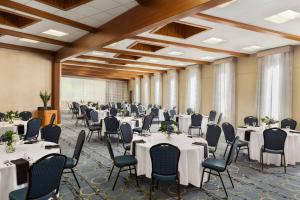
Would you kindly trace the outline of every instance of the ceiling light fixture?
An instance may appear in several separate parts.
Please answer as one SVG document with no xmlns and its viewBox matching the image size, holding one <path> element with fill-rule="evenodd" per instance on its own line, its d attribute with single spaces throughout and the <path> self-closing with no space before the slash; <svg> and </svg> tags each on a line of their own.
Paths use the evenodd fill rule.
<svg viewBox="0 0 300 200">
<path fill-rule="evenodd" d="M 154 59 L 149 59 L 148 62 L 155 63 L 157 63 L 159 61 Z"/>
<path fill-rule="evenodd" d="M 238 0 L 232 0 L 230 1 L 217 6 L 219 8 L 224 8 L 228 6 L 237 1 Z"/>
<path fill-rule="evenodd" d="M 173 51 L 166 53 L 173 56 L 179 56 L 185 54 L 183 52 L 179 51 Z"/>
<path fill-rule="evenodd" d="M 246 51 L 251 51 L 251 52 L 260 50 L 264 48 L 264 47 L 259 46 L 255 45 L 251 45 L 253 46 L 249 46 L 242 48 L 242 49 Z"/>
<path fill-rule="evenodd" d="M 201 57 L 200 59 L 205 60 L 212 60 L 216 58 L 212 56 L 203 56 L 205 57 Z"/>
<path fill-rule="evenodd" d="M 273 23 L 280 24 L 285 23 L 292 20 L 296 19 L 300 17 L 300 13 L 296 12 L 292 10 L 287 10 L 285 11 L 284 11 L 280 13 L 273 15 L 264 19 L 265 20 Z"/>
<path fill-rule="evenodd" d="M 205 40 L 201 41 L 208 44 L 214 44 L 215 45 L 226 41 L 220 38 L 212 37 L 210 38 L 209 38 Z"/>
<path fill-rule="evenodd" d="M 92 51 L 91 54 L 95 56 L 104 56 L 104 53 L 102 52 L 96 51 Z"/>
<path fill-rule="evenodd" d="M 19 40 L 24 42 L 31 43 L 38 43 L 39 41 L 29 39 L 25 38 L 20 38 Z"/>
<path fill-rule="evenodd" d="M 67 35 L 69 34 L 61 31 L 60 31 L 52 29 L 49 29 L 49 30 L 42 32 L 42 33 L 58 37 L 62 37 Z"/>
</svg>

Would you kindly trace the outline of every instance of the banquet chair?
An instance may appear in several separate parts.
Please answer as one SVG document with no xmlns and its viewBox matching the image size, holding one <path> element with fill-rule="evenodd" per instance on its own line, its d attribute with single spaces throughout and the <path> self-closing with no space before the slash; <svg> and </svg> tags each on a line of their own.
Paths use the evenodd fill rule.
<svg viewBox="0 0 300 200">
<path fill-rule="evenodd" d="M 77 140 L 74 151 L 72 159 L 71 157 L 67 157 L 66 163 L 64 169 L 71 170 L 63 173 L 72 173 L 77 184 L 80 189 L 80 185 L 76 177 L 76 175 L 74 169 L 77 165 L 78 164 L 81 153 L 83 146 L 83 145 L 85 141 L 85 132 L 83 129 L 79 134 Z"/>
<path fill-rule="evenodd" d="M 80 108 L 79 106 L 81 113 L 81 115 L 77 115 L 76 118 L 75 126 L 77 126 L 80 119 L 84 124 L 85 122 L 84 115 L 86 112 L 87 108 L 88 107 L 84 105 L 80 105 Z"/>
<path fill-rule="evenodd" d="M 186 113 L 189 115 L 193 114 L 193 112 L 192 108 L 187 108 Z"/>
<path fill-rule="evenodd" d="M 125 155 L 115 156 L 113 151 L 110 139 L 111 138 L 107 136 L 107 145 L 110 156 L 113 162 L 113 165 L 111 170 L 107 181 L 109 181 L 111 177 L 113 171 L 115 166 L 116 167 L 120 169 L 119 170 L 113 186 L 112 190 L 114 190 L 118 179 L 120 174 L 120 172 L 129 171 L 130 171 L 130 174 L 132 169 L 134 169 L 135 173 L 136 182 L 137 186 L 139 186 L 138 181 L 137 172 L 136 168 L 137 162 L 136 158 L 132 155 Z"/>
<path fill-rule="evenodd" d="M 32 118 L 32 119 L 28 121 L 27 125 L 27 129 L 24 139 L 25 140 L 37 139 L 39 134 L 40 129 L 42 122 L 40 118 Z"/>
<path fill-rule="evenodd" d="M 295 130 L 297 125 L 297 122 L 294 120 L 290 118 L 285 118 L 287 119 L 283 119 L 281 122 L 281 128 L 285 128 L 289 127 L 290 129 Z"/>
<path fill-rule="evenodd" d="M 263 153 L 278 154 L 280 154 L 281 158 L 281 167 L 282 165 L 282 160 L 283 158 L 284 170 L 285 174 L 286 172 L 286 167 L 285 148 L 285 143 L 287 135 L 288 134 L 284 131 L 278 128 L 272 128 L 264 130 L 263 135 L 264 140 L 264 144 L 261 148 L 260 159 L 262 172 L 263 170 Z"/>
<path fill-rule="evenodd" d="M 235 131 L 233 127 L 230 123 L 225 122 L 225 123 L 222 124 L 222 128 L 224 133 L 225 139 L 225 140 L 227 144 L 223 157 L 225 157 L 228 147 L 233 144 L 233 143 L 235 139 Z M 248 160 L 250 161 L 249 143 L 247 141 L 241 140 L 239 138 L 237 148 L 238 148 L 237 153 L 235 160 L 236 161 L 240 150 L 242 150 L 247 149 L 248 155 Z"/>
<path fill-rule="evenodd" d="M 150 195 L 149 199 L 151 200 L 152 198 L 152 191 L 154 191 L 154 184 L 156 180 L 158 182 L 163 181 L 173 181 L 177 183 L 177 185 L 178 199 L 182 199 L 180 197 L 180 178 L 178 170 L 178 165 L 180 157 L 181 152 L 180 151 L 177 147 L 167 143 L 161 143 L 156 145 L 155 145 L 150 148 L 150 154 L 152 166 L 151 178 L 150 189 Z"/>
<path fill-rule="evenodd" d="M 90 119 L 91 121 L 91 114 L 90 116 L 91 111 L 95 110 L 91 108 L 87 108 L 85 114 L 86 112 L 86 115 L 89 121 Z"/>
<path fill-rule="evenodd" d="M 214 158 L 216 158 L 215 153 L 217 149 L 218 144 L 221 132 L 221 128 L 218 125 L 214 124 L 209 124 L 207 127 L 206 139 L 208 144 L 209 149 L 209 153 L 211 153 L 212 154 Z"/>
<path fill-rule="evenodd" d="M 64 168 L 66 161 L 66 156 L 59 154 L 48 154 L 37 161 L 30 167 L 29 172 L 28 179 L 29 179 L 27 187 L 21 189 L 15 190 L 9 193 L 9 200 L 23 200 L 40 199 L 38 200 L 47 199 L 52 199 L 51 198 L 57 199 L 57 197 L 59 190 L 61 178 Z"/>
<path fill-rule="evenodd" d="M 117 115 L 117 109 L 113 107 L 110 109 L 110 115 L 116 117 Z"/>
<path fill-rule="evenodd" d="M 175 117 L 177 113 L 176 114 L 176 109 L 174 108 L 169 111 L 170 112 L 170 116 L 173 120 L 174 118 Z"/>
<path fill-rule="evenodd" d="M 94 110 L 93 109 L 90 113 L 91 121 L 92 125 L 100 125 L 98 112 Z"/>
<path fill-rule="evenodd" d="M 258 118 L 253 116 L 248 116 L 244 118 L 244 124 L 246 125 L 253 126 L 257 126 L 258 124 Z"/>
<path fill-rule="evenodd" d="M 0 112 L 0 122 L 5 120 L 5 114 Z"/>
<path fill-rule="evenodd" d="M 220 124 L 222 120 L 223 113 L 220 113 L 217 121 L 217 125 L 221 125 Z"/>
<path fill-rule="evenodd" d="M 144 109 L 142 105 L 139 105 L 138 108 L 137 116 L 142 117 L 146 116 L 145 115 Z"/>
<path fill-rule="evenodd" d="M 76 102 L 72 102 L 72 120 L 75 116 L 76 119 L 79 114 L 80 105 Z"/>
<path fill-rule="evenodd" d="M 119 122 L 116 117 L 112 116 L 108 116 L 110 117 L 106 117 L 104 118 L 105 128 L 106 130 L 104 134 L 108 136 L 109 138 L 112 135 L 117 135 L 118 140 L 117 141 L 118 145 L 119 143 L 119 124 L 120 126 Z"/>
<path fill-rule="evenodd" d="M 167 122 L 171 121 L 171 118 L 168 111 L 167 111 L 163 113 L 165 120 L 165 121 L 169 121 Z"/>
<path fill-rule="evenodd" d="M 84 114 L 85 122 L 89 131 L 87 135 L 87 138 L 86 138 L 88 141 L 89 142 L 91 138 L 93 133 L 96 132 L 98 133 L 98 140 L 102 139 L 101 138 L 101 131 L 102 127 L 99 126 L 101 125 L 95 125 L 91 124 L 86 114 Z"/>
<path fill-rule="evenodd" d="M 136 132 L 140 134 L 144 131 L 150 132 L 151 124 L 152 126 L 153 115 L 149 114 L 151 115 L 146 115 L 143 120 L 143 123 L 142 127 L 137 127 L 133 129 L 133 132 Z"/>
<path fill-rule="evenodd" d="M 200 188 L 201 190 L 203 185 L 204 172 L 209 173 L 208 181 L 210 180 L 210 176 L 211 174 L 217 176 L 219 176 L 224 190 L 227 198 L 228 198 L 227 190 L 226 189 L 222 178 L 221 173 L 226 171 L 227 173 L 233 188 L 234 188 L 234 185 L 228 169 L 227 170 L 227 166 L 231 165 L 237 153 L 237 149 L 239 142 L 239 137 L 237 136 L 233 141 L 228 155 L 225 161 L 225 159 L 208 158 L 202 162 L 203 169 Z M 211 172 L 214 171 L 218 173 L 216 174 Z M 206 171 L 207 168 L 210 171 Z"/>
<path fill-rule="evenodd" d="M 151 110 L 151 115 L 152 113 L 153 119 L 151 120 L 156 119 L 157 119 L 159 123 L 159 109 L 157 107 L 153 107 Z"/>
<path fill-rule="evenodd" d="M 49 125 L 45 126 L 41 129 L 41 138 L 46 141 L 51 142 L 58 144 L 59 142 L 60 137 L 61 133 L 61 127 L 54 125 L 55 126 Z"/>
<path fill-rule="evenodd" d="M 69 110 L 69 114 L 71 112 L 72 114 L 73 110 L 73 105 L 71 103 L 67 103 Z"/>
<path fill-rule="evenodd" d="M 217 112 L 215 110 L 211 110 L 209 113 L 208 120 L 208 122 L 215 122 L 215 120 Z"/>
<path fill-rule="evenodd" d="M 138 109 L 136 105 L 132 104 L 130 107 L 131 111 L 131 114 L 136 114 L 138 111 Z"/>
<path fill-rule="evenodd" d="M 188 130 L 188 134 L 191 135 L 191 130 L 194 129 L 199 129 L 199 136 L 203 137 L 202 136 L 202 132 L 201 128 L 203 116 L 200 114 L 192 114 L 191 117 L 191 125 L 190 125 Z"/>
<path fill-rule="evenodd" d="M 31 119 L 32 115 L 32 113 L 28 111 L 23 111 L 19 113 L 19 116 L 22 121 L 29 121 L 27 120 Z"/>
<path fill-rule="evenodd" d="M 128 150 L 129 152 L 131 148 L 131 144 L 133 137 L 133 132 L 130 124 L 128 123 L 122 123 L 120 127 L 121 134 L 122 138 L 123 146 L 125 151 L 124 154 L 125 155 Z"/>
<path fill-rule="evenodd" d="M 49 126 L 53 126 L 55 122 L 56 116 L 56 115 L 54 112 L 51 116 L 49 124 Z"/>
</svg>

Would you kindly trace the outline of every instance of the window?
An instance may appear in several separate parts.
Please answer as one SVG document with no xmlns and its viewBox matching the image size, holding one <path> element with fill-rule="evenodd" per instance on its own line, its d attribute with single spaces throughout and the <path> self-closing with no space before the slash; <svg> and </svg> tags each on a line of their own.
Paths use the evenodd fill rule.
<svg viewBox="0 0 300 200">
<path fill-rule="evenodd" d="M 187 108 L 192 108 L 193 110 L 197 112 L 199 111 L 200 103 L 200 93 L 201 93 L 199 85 L 200 85 L 200 68 L 197 66 L 193 67 L 191 67 L 187 69 L 187 83 L 186 100 L 185 98 L 186 105 L 185 105 L 187 110 Z"/>
<path fill-rule="evenodd" d="M 175 107 L 177 107 L 178 99 L 178 76 L 176 71 L 170 71 L 168 72 L 169 82 L 169 93 L 170 91 L 169 100 L 169 106 L 170 108 Z"/>
<path fill-rule="evenodd" d="M 154 77 L 154 104 L 158 105 L 162 105 L 162 100 L 161 102 L 162 96 L 162 79 L 161 74 L 155 74 Z"/>
</svg>

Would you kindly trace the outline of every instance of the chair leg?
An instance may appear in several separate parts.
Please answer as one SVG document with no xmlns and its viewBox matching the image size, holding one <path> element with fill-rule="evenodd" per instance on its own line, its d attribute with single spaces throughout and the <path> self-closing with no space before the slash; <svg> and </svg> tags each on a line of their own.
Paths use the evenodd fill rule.
<svg viewBox="0 0 300 200">
<path fill-rule="evenodd" d="M 111 170 L 107 181 L 109 181 L 111 177 L 112 173 L 114 169 L 114 164 Z"/>
<path fill-rule="evenodd" d="M 261 152 L 261 157 L 260 155 L 261 161 L 261 170 L 263 173 L 263 152 Z"/>
<path fill-rule="evenodd" d="M 149 198 L 151 200 L 152 198 L 152 184 L 153 182 L 152 177 L 150 181 L 150 185 Z"/>
<path fill-rule="evenodd" d="M 286 161 L 285 154 L 283 154 L 284 162 L 284 171 L 286 174 Z"/>
<path fill-rule="evenodd" d="M 231 177 L 228 169 L 227 168 L 227 173 L 230 180 L 233 188 L 234 188 L 234 185 Z"/>
<path fill-rule="evenodd" d="M 235 162 L 236 162 L 239 154 L 240 148 L 240 146 L 237 151 L 236 158 L 235 157 Z"/>
<path fill-rule="evenodd" d="M 200 189 L 202 189 L 204 176 L 205 170 L 207 168 L 204 168 L 202 174 L 200 185 Z"/>
<path fill-rule="evenodd" d="M 212 154 L 215 159 L 216 157 L 214 151 Z"/>
<path fill-rule="evenodd" d="M 180 179 L 178 176 L 178 178 L 177 182 L 178 180 L 177 185 L 178 199 L 180 200 L 181 199 L 180 190 Z"/>
<path fill-rule="evenodd" d="M 222 184 L 227 198 L 228 198 L 227 190 L 226 189 L 221 175 L 219 171 L 218 173 Z"/>
<path fill-rule="evenodd" d="M 116 178 L 112 189 L 114 191 L 116 184 L 120 174 L 121 170 L 121 167 L 119 170 Z"/>
<path fill-rule="evenodd" d="M 279 166 L 283 166 L 283 155 L 281 153 L 281 165 Z"/>
<path fill-rule="evenodd" d="M 209 171 L 208 179 L 208 183 L 210 180 L 211 172 L 211 168 Z"/>
<path fill-rule="evenodd" d="M 136 166 L 134 166 L 135 175 L 137 187 L 139 187 L 138 178 L 137 173 Z"/>
<path fill-rule="evenodd" d="M 229 144 L 227 142 L 227 144 L 223 157 L 227 156 L 226 155 Z"/>
<path fill-rule="evenodd" d="M 71 168 L 72 173 L 77 184 L 80 189 L 80 185 L 75 174 L 74 170 L 72 169 Z"/>
<path fill-rule="evenodd" d="M 248 158 L 249 161 L 251 161 L 250 157 L 250 153 L 249 146 L 247 146 Z"/>
</svg>

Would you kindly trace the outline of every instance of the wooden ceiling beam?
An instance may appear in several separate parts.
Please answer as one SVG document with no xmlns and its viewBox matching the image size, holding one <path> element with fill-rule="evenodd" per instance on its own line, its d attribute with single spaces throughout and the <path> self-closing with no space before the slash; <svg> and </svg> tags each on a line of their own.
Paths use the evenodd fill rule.
<svg viewBox="0 0 300 200">
<path fill-rule="evenodd" d="M 153 63 L 139 61 L 129 60 L 113 58 L 103 57 L 94 56 L 90 56 L 82 55 L 83 56 L 79 56 L 76 58 L 88 59 L 100 61 L 103 61 L 118 64 L 122 64 L 124 63 L 129 64 L 140 65 L 154 67 L 169 69 L 181 69 L 185 67 L 180 67 L 169 65 Z"/>
<path fill-rule="evenodd" d="M 108 45 L 126 38 L 134 36 L 143 32 L 173 21 L 175 21 L 184 17 L 192 15 L 214 7 L 227 2 L 231 0 L 156 0 L 151 0 L 151 6 L 142 6 L 140 5 L 133 8 L 122 14 L 98 28 L 96 32 L 88 34 L 75 41 L 71 47 L 62 48 L 58 53 L 56 57 L 57 62 L 65 61 L 69 58 L 78 56 L 85 53 Z"/>
<path fill-rule="evenodd" d="M 240 22 L 223 18 L 218 17 L 205 14 L 201 13 L 198 13 L 195 15 L 194 16 L 200 19 L 221 24 L 229 25 L 230 26 L 239 28 L 255 32 L 268 34 L 280 37 L 297 41 L 300 41 L 300 35 L 295 35 L 287 33 L 274 30 L 261 27 L 253 25 Z"/>
<path fill-rule="evenodd" d="M 91 72 L 105 75 L 122 76 L 129 77 L 133 77 L 137 74 L 127 73 L 129 72 L 124 72 L 117 70 L 104 69 L 100 68 L 91 67 L 87 67 L 72 65 L 62 65 L 62 69 L 73 70 L 79 72 Z"/>
<path fill-rule="evenodd" d="M 119 65 L 108 64 L 96 63 L 84 61 L 66 61 L 62 63 L 66 65 L 73 65 L 90 66 L 94 66 L 100 68 L 108 69 L 112 69 L 126 71 L 136 71 L 152 73 L 162 73 L 165 71 L 163 70 L 157 70 L 144 68 L 134 67 L 130 67 Z"/>
<path fill-rule="evenodd" d="M 249 54 L 233 51 L 226 50 L 201 46 L 190 44 L 185 43 L 181 42 L 177 42 L 166 40 L 159 39 L 146 37 L 140 36 L 134 36 L 130 39 L 133 39 L 139 41 L 149 42 L 161 44 L 176 46 L 186 48 L 191 48 L 203 51 L 206 51 L 216 53 L 223 53 L 237 57 L 244 57 L 249 56 Z"/>
<path fill-rule="evenodd" d="M 26 51 L 28 52 L 39 53 L 53 55 L 53 57 L 55 53 L 56 52 L 47 50 L 35 48 L 22 46 L 11 44 L 4 43 L 0 43 L 0 48 L 16 50 L 21 51 Z"/>
<path fill-rule="evenodd" d="M 134 51 L 130 51 L 122 49 L 105 48 L 101 48 L 97 50 L 111 53 L 121 54 L 125 54 L 134 56 L 149 57 L 161 59 L 177 61 L 182 62 L 187 62 L 199 64 L 210 64 L 210 62 L 199 60 L 185 58 L 181 58 L 173 56 L 157 55 L 159 54 L 147 53 Z"/>
<path fill-rule="evenodd" d="M 31 34 L 21 32 L 8 29 L 0 28 L 0 34 L 4 35 L 8 35 L 20 38 L 24 38 L 38 41 L 51 44 L 62 46 L 69 46 L 71 43 L 66 42 L 57 40 L 44 37 Z"/>
<path fill-rule="evenodd" d="M 23 12 L 29 14 L 46 19 L 59 23 L 66 25 L 83 30 L 90 32 L 93 32 L 97 30 L 96 28 L 90 26 L 65 18 L 37 9 L 26 5 L 9 0 L 1 0 L 0 3 L 1 6 L 4 6 L 8 8 Z"/>
<path fill-rule="evenodd" d="M 126 77 L 120 77 L 110 76 L 98 74 L 94 74 L 83 72 L 74 72 L 66 70 L 62 70 L 62 76 L 74 76 L 78 77 L 95 78 L 104 79 L 121 80 L 129 80 L 132 78 Z"/>
</svg>

